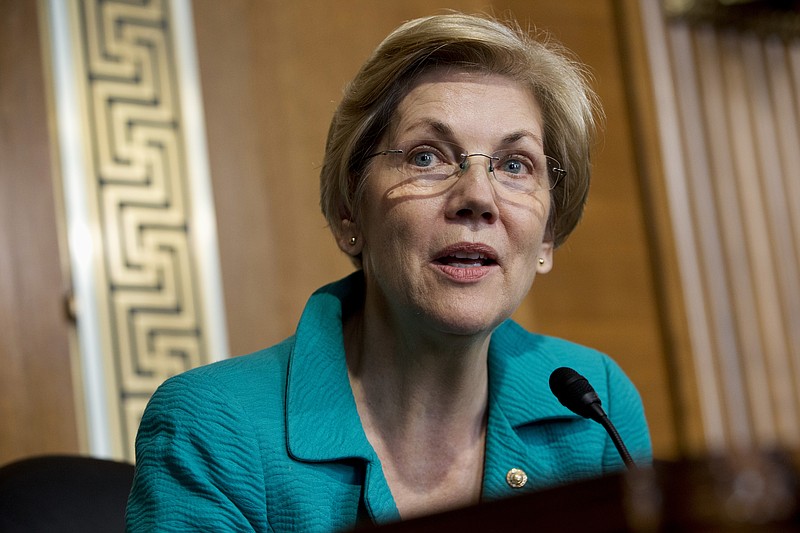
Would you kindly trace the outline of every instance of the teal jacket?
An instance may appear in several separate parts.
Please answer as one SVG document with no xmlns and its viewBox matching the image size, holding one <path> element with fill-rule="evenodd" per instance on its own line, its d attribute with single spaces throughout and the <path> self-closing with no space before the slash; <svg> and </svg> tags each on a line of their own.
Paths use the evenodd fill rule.
<svg viewBox="0 0 800 533">
<path fill-rule="evenodd" d="M 319 290 L 309 299 L 294 336 L 269 349 L 198 368 L 167 380 L 154 394 L 142 418 L 136 444 L 136 473 L 127 511 L 128 531 L 344 531 L 362 523 L 386 523 L 400 518 L 376 454 L 364 434 L 347 376 L 342 337 L 342 302 L 362 278 L 358 273 Z M 483 500 L 496 499 L 618 470 L 623 464 L 602 426 L 572 414 L 552 396 L 547 382 L 551 371 L 560 366 L 571 366 L 589 379 L 635 459 L 647 462 L 651 456 L 649 436 L 639 394 L 617 365 L 599 352 L 559 339 L 531 334 L 509 319 L 494 331 L 489 350 L 489 409 L 484 471 Z M 529 481 L 521 488 L 511 488 L 505 477 L 512 467 L 525 471 Z"/>
</svg>

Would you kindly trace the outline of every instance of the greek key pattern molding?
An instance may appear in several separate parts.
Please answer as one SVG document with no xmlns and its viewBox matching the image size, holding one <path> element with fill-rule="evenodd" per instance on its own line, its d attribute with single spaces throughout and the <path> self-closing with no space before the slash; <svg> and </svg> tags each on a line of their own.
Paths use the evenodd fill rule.
<svg viewBox="0 0 800 533">
<path fill-rule="evenodd" d="M 176 65 L 167 0 L 136 1 L 82 0 L 79 9 L 81 48 L 85 68 L 90 154 L 94 176 L 86 176 L 96 206 L 101 242 L 104 279 L 98 292 L 103 295 L 112 351 L 104 363 L 113 369 L 119 409 L 118 416 L 123 447 L 132 445 L 144 406 L 155 388 L 168 377 L 208 361 L 201 316 L 198 273 L 190 234 L 193 230 L 177 83 Z"/>
</svg>

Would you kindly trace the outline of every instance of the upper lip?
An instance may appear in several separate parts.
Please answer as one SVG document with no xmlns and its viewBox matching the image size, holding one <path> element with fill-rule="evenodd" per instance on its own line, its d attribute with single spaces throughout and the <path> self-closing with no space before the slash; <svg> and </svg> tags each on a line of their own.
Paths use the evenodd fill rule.
<svg viewBox="0 0 800 533">
<path fill-rule="evenodd" d="M 460 257 L 472 259 L 485 259 L 497 262 L 498 258 L 498 254 L 496 250 L 490 246 L 483 243 L 463 242 L 453 244 L 449 245 L 435 253 L 433 259 L 435 260 L 450 256 L 455 257 Z"/>
</svg>

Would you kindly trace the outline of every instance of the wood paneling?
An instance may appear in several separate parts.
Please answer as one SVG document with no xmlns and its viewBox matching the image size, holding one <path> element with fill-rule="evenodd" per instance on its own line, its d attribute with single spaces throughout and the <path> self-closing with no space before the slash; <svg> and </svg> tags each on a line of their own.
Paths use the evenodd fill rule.
<svg viewBox="0 0 800 533">
<path fill-rule="evenodd" d="M 45 89 L 35 1 L 0 0 L 0 333 L 0 461 L 0 465 L 22 456 L 53 452 L 78 452 L 79 446 L 74 404 L 69 345 L 69 324 L 64 306 L 65 285 L 60 264 Z"/>
<path fill-rule="evenodd" d="M 285 2 L 194 0 L 194 8 L 219 230 L 231 352 L 244 353 L 269 345 L 292 333 L 307 296 L 317 287 L 352 270 L 348 260 L 337 250 L 318 208 L 318 176 L 328 124 L 343 87 L 370 52 L 387 33 L 404 20 L 452 8 L 468 12 L 489 11 L 501 16 L 509 10 L 520 22 L 547 29 L 590 66 L 607 113 L 606 132 L 596 151 L 595 179 L 585 219 L 571 239 L 556 254 L 554 272 L 540 278 L 516 317 L 528 328 L 585 343 L 613 355 L 642 391 L 658 456 L 672 456 L 678 446 L 670 394 L 668 363 L 674 338 L 662 312 L 665 305 L 650 221 L 654 209 L 647 207 L 640 183 L 642 164 L 637 158 L 641 123 L 631 117 L 631 83 L 626 63 L 637 35 L 621 39 L 616 1 L 519 0 L 488 2 L 453 1 L 439 4 L 424 0 L 391 3 L 360 0 L 333 3 L 308 0 Z"/>
</svg>

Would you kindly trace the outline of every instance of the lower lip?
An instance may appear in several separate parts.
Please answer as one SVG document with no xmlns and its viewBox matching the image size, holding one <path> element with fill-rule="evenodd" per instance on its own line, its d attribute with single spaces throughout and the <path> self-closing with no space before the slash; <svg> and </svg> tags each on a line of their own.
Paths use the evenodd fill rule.
<svg viewBox="0 0 800 533">
<path fill-rule="evenodd" d="M 443 264 L 433 263 L 434 267 L 452 280 L 459 282 L 473 282 L 478 281 L 488 276 L 497 265 L 493 265 L 470 267 L 459 267 Z"/>
</svg>

